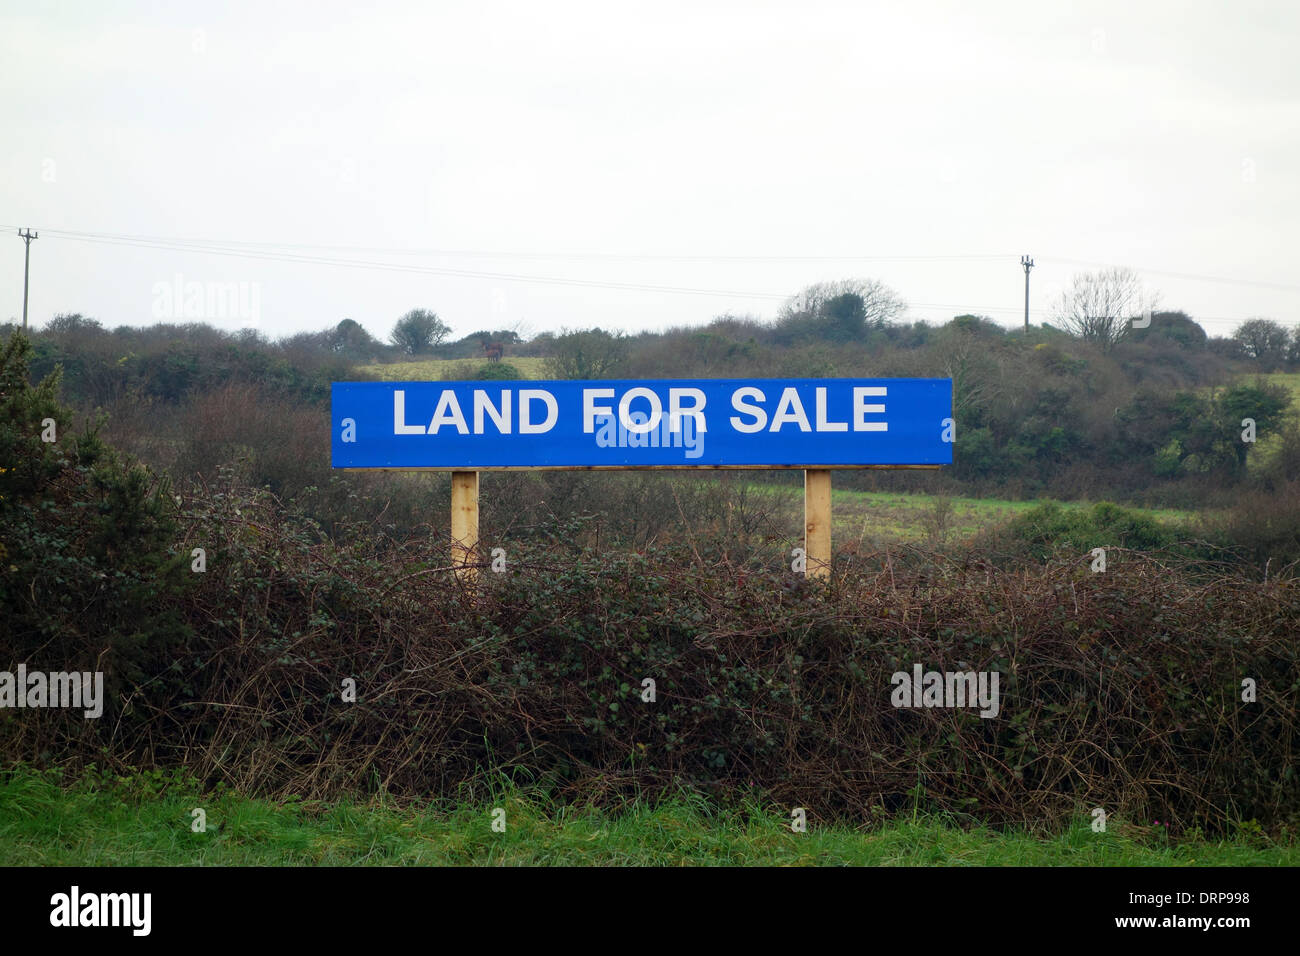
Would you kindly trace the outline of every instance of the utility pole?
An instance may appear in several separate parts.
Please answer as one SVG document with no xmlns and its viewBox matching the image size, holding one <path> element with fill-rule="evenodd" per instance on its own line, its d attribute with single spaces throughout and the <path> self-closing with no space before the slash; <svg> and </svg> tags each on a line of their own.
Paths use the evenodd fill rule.
<svg viewBox="0 0 1300 956">
<path fill-rule="evenodd" d="M 19 229 L 18 235 L 25 240 L 24 292 L 23 315 L 23 329 L 25 333 L 27 329 L 28 297 L 28 283 L 30 256 L 30 242 L 38 238 L 38 233 L 34 233 L 29 229 L 23 230 Z"/>
<path fill-rule="evenodd" d="M 1025 324 L 1024 326 L 1026 334 L 1029 332 L 1029 274 L 1034 265 L 1033 260 L 1028 255 L 1022 256 L 1021 263 L 1024 268 L 1025 278 Z"/>
</svg>

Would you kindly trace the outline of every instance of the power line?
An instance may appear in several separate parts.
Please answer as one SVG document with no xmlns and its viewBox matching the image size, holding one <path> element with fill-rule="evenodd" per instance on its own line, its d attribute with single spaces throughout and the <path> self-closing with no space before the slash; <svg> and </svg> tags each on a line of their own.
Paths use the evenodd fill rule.
<svg viewBox="0 0 1300 956">
<path fill-rule="evenodd" d="M 271 242 L 248 240 L 220 240 L 47 229 L 47 234 L 62 238 L 89 239 L 204 247 L 249 248 L 273 251 L 301 249 L 334 252 L 356 252 L 386 255 L 420 255 L 453 258 L 639 261 L 708 262 L 863 262 L 991 261 L 1008 258 L 1003 254 L 922 255 L 867 256 L 863 255 L 829 255 L 825 256 L 680 254 L 655 254 L 588 252 L 529 252 L 484 250 L 399 248 Z"/>
<path fill-rule="evenodd" d="M 1008 254 L 900 255 L 883 256 L 857 255 L 798 256 L 780 255 L 651 254 L 588 252 L 534 252 L 396 247 L 376 247 L 275 242 L 251 240 L 222 240 L 47 229 L 46 235 L 72 239 L 116 240 L 137 244 L 156 243 L 168 246 L 193 247 L 203 252 L 212 247 L 227 249 L 253 249 L 273 252 L 298 249 L 331 252 L 353 252 L 394 256 L 417 255 L 459 258 L 550 260 L 705 262 L 885 262 L 990 261 L 1011 258 Z M 1190 280 L 1269 288 L 1287 291 L 1300 291 L 1300 285 L 1158 269 L 1133 267 L 1138 272 Z M 1046 261 L 1099 268 L 1114 268 L 1118 264 L 1058 256 L 1047 256 Z"/>
<path fill-rule="evenodd" d="M 203 245 L 180 245 L 142 240 L 93 238 L 86 236 L 65 235 L 60 237 L 74 241 L 195 252 L 240 258 L 290 262 L 419 274 L 499 280 L 664 293 L 720 296 L 757 299 L 782 300 L 789 298 L 788 294 L 752 292 L 583 279 L 515 273 L 478 271 L 463 269 L 408 265 L 375 261 L 309 256 L 291 253 L 232 249 Z"/>
<path fill-rule="evenodd" d="M 1212 282 L 1274 289 L 1285 291 L 1300 291 L 1300 285 L 1206 275 L 1165 270 L 1133 267 L 1135 271 L 1155 275 L 1159 275 L 1197 281 Z M 1101 268 L 1118 268 L 1116 264 L 1060 257 L 1048 257 L 1049 261 Z"/>
<path fill-rule="evenodd" d="M 46 236 L 74 241 L 226 256 L 230 257 L 417 274 L 658 293 L 719 296 L 784 302 L 789 294 L 599 280 L 509 272 L 494 272 L 316 255 L 285 251 L 291 249 L 344 250 L 368 248 L 301 244 L 281 244 L 243 240 L 224 241 L 46 229 Z M 371 250 L 399 255 L 439 255 L 451 257 L 559 259 L 625 261 L 803 262 L 834 261 L 978 261 L 1010 258 L 1002 255 L 860 256 L 827 257 L 805 256 L 694 256 L 557 253 L 505 253 L 480 250 Z M 911 309 L 957 310 L 985 314 L 1014 314 L 1021 310 L 998 306 L 974 306 L 967 304 L 913 302 Z M 1192 279 L 1300 291 L 1300 286 L 1157 270 L 1137 270 Z M 1049 256 L 1049 261 L 1104 267 L 1103 263 Z M 1228 317 L 1196 317 L 1196 322 L 1239 322 L 1243 319 Z"/>
</svg>

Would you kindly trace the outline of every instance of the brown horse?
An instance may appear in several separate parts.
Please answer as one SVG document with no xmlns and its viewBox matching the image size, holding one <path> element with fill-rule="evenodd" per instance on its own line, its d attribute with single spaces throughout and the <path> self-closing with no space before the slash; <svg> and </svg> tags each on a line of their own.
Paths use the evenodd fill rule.
<svg viewBox="0 0 1300 956">
<path fill-rule="evenodd" d="M 482 341 L 482 349 L 489 360 L 493 362 L 499 362 L 503 356 L 504 347 L 502 343 L 485 338 Z"/>
</svg>

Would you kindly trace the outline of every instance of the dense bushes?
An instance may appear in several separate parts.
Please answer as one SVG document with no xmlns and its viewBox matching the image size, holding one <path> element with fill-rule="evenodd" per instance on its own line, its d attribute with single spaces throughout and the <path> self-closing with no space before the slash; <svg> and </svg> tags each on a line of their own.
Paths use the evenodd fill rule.
<svg viewBox="0 0 1300 956">
<path fill-rule="evenodd" d="M 813 819 L 862 819 L 912 806 L 1050 827 L 1099 805 L 1113 816 L 1215 830 L 1235 818 L 1294 823 L 1300 804 L 1293 777 L 1300 671 L 1294 635 L 1300 620 L 1300 594 L 1289 581 L 1264 584 L 1222 574 L 1207 584 L 1148 558 L 1130 554 L 1121 573 L 1093 574 L 1071 562 L 1003 570 L 982 563 L 896 562 L 884 556 L 845 564 L 831 588 L 816 587 L 777 562 L 730 564 L 687 548 L 599 554 L 564 542 L 508 546 L 506 573 L 485 572 L 478 595 L 464 592 L 446 568 L 442 548 L 394 547 L 372 538 L 342 549 L 267 496 L 235 485 L 184 502 L 174 550 L 206 547 L 209 568 L 175 599 L 189 628 L 182 647 L 155 648 L 139 675 L 122 681 L 102 721 L 88 722 L 64 712 L 25 713 L 0 729 L 7 755 L 40 761 L 59 758 L 184 765 L 210 783 L 221 779 L 252 792 L 323 795 L 378 787 L 409 797 L 477 795 L 502 775 L 567 798 L 611 803 L 684 785 L 728 801 L 752 793 L 783 807 L 805 806 Z M 997 670 L 1001 679 L 1001 713 L 987 720 L 970 710 L 894 709 L 889 676 L 916 664 L 936 670 Z M 104 635 L 77 631 L 81 658 L 104 647 Z M 1241 680 L 1257 681 L 1258 702 L 1241 701 Z M 50 605 L 45 623 L 61 624 L 65 610 Z M 646 677 L 655 681 L 655 701 L 643 700 Z M 344 701 L 348 678 L 356 682 L 356 703 Z"/>
<path fill-rule="evenodd" d="M 113 691 L 143 680 L 187 634 L 175 607 L 185 583 L 184 558 L 176 553 L 175 504 L 168 495 L 167 483 L 126 460 L 102 441 L 94 424 L 75 431 L 70 414 L 56 401 L 57 374 L 33 388 L 27 382 L 28 341 L 13 334 L 0 351 L 0 608 L 0 666 L 8 670 L 26 660 L 35 668 L 93 670 L 104 668 L 114 677 Z M 1 719 L 13 721 L 12 711 L 4 711 Z"/>
<path fill-rule="evenodd" d="M 124 397 L 149 398 L 174 407 L 195 396 L 232 384 L 255 384 L 274 395 L 307 405 L 322 405 L 328 401 L 330 381 L 347 378 L 348 355 L 323 349 L 305 349 L 293 339 L 274 346 L 248 330 L 229 334 L 202 324 L 172 325 L 162 324 L 147 328 L 120 327 L 109 332 L 90 319 L 73 322 L 54 322 L 35 334 L 30 362 L 30 373 L 39 380 L 61 365 L 66 399 L 82 407 L 107 406 Z"/>
<path fill-rule="evenodd" d="M 474 795 L 503 775 L 568 798 L 608 802 L 685 785 L 729 801 L 750 793 L 821 818 L 861 819 L 915 805 L 996 821 L 1052 826 L 1099 805 L 1115 816 L 1216 829 L 1236 818 L 1294 824 L 1300 809 L 1293 764 L 1300 678 L 1296 641 L 1300 593 L 1287 573 L 1262 582 L 1223 568 L 1185 567 L 1172 531 L 1112 504 L 1071 512 L 1043 506 L 1011 524 L 996 546 L 954 557 L 866 555 L 840 561 L 834 585 L 822 589 L 789 572 L 783 538 L 770 543 L 763 497 L 727 492 L 723 483 L 646 476 L 502 475 L 485 484 L 483 509 L 507 554 L 504 574 L 485 573 L 478 595 L 466 594 L 445 566 L 445 529 L 387 515 L 392 499 L 355 502 L 369 486 L 347 477 L 300 489 L 294 508 L 226 473 L 172 497 L 166 485 L 106 447 L 92 427 L 75 436 L 54 379 L 28 386 L 25 339 L 14 335 L 0 360 L 0 668 L 105 670 L 110 697 L 99 721 L 61 710 L 0 711 L 0 744 L 11 759 L 185 766 L 208 782 L 227 781 L 252 792 L 324 795 L 379 787 L 407 797 Z M 912 667 L 999 672 L 1002 696 L 998 717 L 984 720 L 968 709 L 894 709 L 889 676 Z M 253 438 L 244 473 L 274 444 L 275 413 L 256 390 L 231 386 L 196 408 L 187 431 L 226 450 Z M 611 549 L 599 534 L 593 493 L 641 554 Z M 1241 529 L 1248 509 L 1223 529 L 1294 549 L 1296 524 L 1272 524 L 1272 537 Z M 1085 558 L 1092 547 L 1127 549 L 1121 566 L 1092 574 Z M 684 548 L 654 547 L 658 527 L 681 520 Z M 429 478 L 428 512 L 446 515 L 445 488 Z M 302 458 L 317 439 L 302 419 L 305 446 L 282 442 L 287 458 Z M 982 555 L 1002 550 L 1019 558 L 1000 567 Z M 59 441 L 41 441 L 44 419 L 54 419 Z M 192 549 L 205 549 L 206 571 L 191 571 Z M 1242 701 L 1244 678 L 1257 682 L 1258 700 Z M 642 699 L 645 678 L 655 681 L 655 701 Z M 326 529 L 306 512 L 332 516 Z"/>
</svg>

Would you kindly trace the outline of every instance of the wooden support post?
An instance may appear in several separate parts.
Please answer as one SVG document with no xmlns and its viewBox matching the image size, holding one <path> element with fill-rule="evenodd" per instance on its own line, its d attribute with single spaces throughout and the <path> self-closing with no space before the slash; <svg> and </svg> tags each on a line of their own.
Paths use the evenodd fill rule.
<svg viewBox="0 0 1300 956">
<path fill-rule="evenodd" d="M 479 522 L 478 500 L 479 494 L 479 473 L 475 471 L 452 471 L 451 509 L 451 554 L 452 564 L 457 566 L 474 565 L 478 562 Z M 478 567 L 466 566 L 456 571 L 458 579 L 471 589 L 478 583 Z"/>
<path fill-rule="evenodd" d="M 831 471 L 827 469 L 806 469 L 805 474 L 805 544 L 806 576 L 813 578 L 826 578 L 830 575 L 832 546 L 831 537 Z"/>
</svg>

